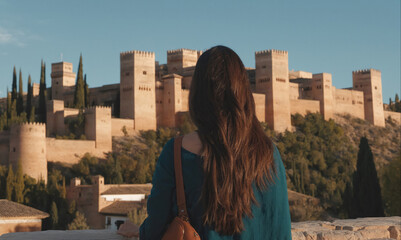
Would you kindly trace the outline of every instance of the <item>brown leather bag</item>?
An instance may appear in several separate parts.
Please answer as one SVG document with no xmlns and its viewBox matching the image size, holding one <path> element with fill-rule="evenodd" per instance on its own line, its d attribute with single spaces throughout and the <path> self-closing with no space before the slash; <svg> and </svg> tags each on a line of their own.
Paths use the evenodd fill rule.
<svg viewBox="0 0 401 240">
<path fill-rule="evenodd" d="M 190 224 L 186 206 L 184 187 L 182 171 L 181 156 L 182 135 L 174 139 L 174 163 L 176 183 L 176 188 L 178 211 L 178 216 L 176 216 L 170 224 L 162 239 L 163 240 L 200 240 L 200 236 L 196 231 Z"/>
</svg>

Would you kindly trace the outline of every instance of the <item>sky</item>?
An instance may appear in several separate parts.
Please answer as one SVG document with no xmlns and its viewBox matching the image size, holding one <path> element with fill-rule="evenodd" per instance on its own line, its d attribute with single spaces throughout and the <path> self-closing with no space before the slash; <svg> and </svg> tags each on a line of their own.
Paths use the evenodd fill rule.
<svg viewBox="0 0 401 240">
<path fill-rule="evenodd" d="M 374 68 L 382 72 L 383 101 L 387 103 L 396 93 L 400 94 L 400 0 L 338 0 L 334 1 L 322 0 L 273 0 L 269 1 L 207 0 L 202 1 L 188 0 L 155 1 L 123 0 L 71 0 L 67 1 L 51 0 L 17 0 L 0 0 L 0 97 L 5 97 L 7 89 L 11 89 L 13 67 L 22 71 L 25 92 L 29 73 L 34 83 L 39 83 L 41 59 L 46 62 L 46 83 L 50 86 L 51 63 L 63 61 L 72 62 L 76 73 L 80 53 L 83 57 L 83 69 L 90 87 L 119 83 L 119 55 L 121 51 L 138 50 L 155 52 L 156 60 L 162 64 L 167 62 L 166 55 L 167 50 L 182 48 L 205 50 L 216 45 L 225 45 L 236 51 L 247 67 L 255 67 L 254 51 L 269 49 L 287 50 L 289 55 L 289 69 L 317 73 L 326 72 L 332 74 L 333 85 L 338 88 L 352 87 L 352 71 L 361 69 Z"/>
</svg>

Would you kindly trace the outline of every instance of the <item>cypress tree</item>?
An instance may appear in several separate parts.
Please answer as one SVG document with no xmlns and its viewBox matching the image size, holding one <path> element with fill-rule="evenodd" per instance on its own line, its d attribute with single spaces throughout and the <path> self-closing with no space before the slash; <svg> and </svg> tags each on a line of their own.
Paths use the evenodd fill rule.
<svg viewBox="0 0 401 240">
<path fill-rule="evenodd" d="M 28 121 L 31 122 L 30 116 L 31 118 L 32 105 L 33 91 L 31 81 L 31 77 L 29 74 L 28 78 L 27 93 L 26 106 L 26 110 L 25 110 L 27 114 Z"/>
<path fill-rule="evenodd" d="M 397 93 L 395 95 L 395 102 L 399 102 L 399 97 Z"/>
<path fill-rule="evenodd" d="M 15 185 L 14 190 L 15 188 L 15 198 L 16 202 L 21 203 L 23 203 L 24 199 L 24 195 L 23 192 L 25 187 L 24 183 L 24 179 L 23 174 L 22 167 L 20 162 L 18 162 L 18 164 L 15 179 L 16 177 Z"/>
<path fill-rule="evenodd" d="M 9 164 L 8 173 L 6 180 L 6 199 L 10 200 L 11 201 L 13 197 L 14 184 L 15 182 L 14 175 L 13 171 L 12 166 L 13 165 Z"/>
<path fill-rule="evenodd" d="M 7 119 L 9 119 L 11 115 L 11 106 L 12 102 L 11 97 L 11 92 L 10 94 L 7 87 Z"/>
<path fill-rule="evenodd" d="M 18 116 L 24 111 L 23 104 L 23 88 L 22 73 L 20 69 L 19 74 L 19 88 L 17 100 L 17 112 Z"/>
<path fill-rule="evenodd" d="M 85 94 L 84 83 L 83 74 L 82 57 L 82 53 L 80 56 L 78 70 L 76 83 L 75 87 L 74 100 L 74 107 L 77 108 L 84 108 L 85 106 Z"/>
<path fill-rule="evenodd" d="M 12 88 L 11 95 L 11 99 L 12 101 L 17 99 L 17 80 L 16 69 L 14 65 L 13 74 Z"/>
<path fill-rule="evenodd" d="M 38 109 L 39 121 L 45 123 L 46 121 L 46 89 L 45 70 L 45 64 L 42 59 L 41 66 L 40 87 L 39 92 L 39 107 Z"/>
<path fill-rule="evenodd" d="M 50 213 L 52 224 L 52 228 L 55 229 L 56 229 L 58 221 L 58 211 L 56 203 L 53 201 L 51 206 Z"/>
<path fill-rule="evenodd" d="M 380 186 L 376 171 L 372 153 L 366 137 L 362 137 L 360 140 L 358 156 L 357 163 L 357 168 L 353 176 L 353 204 L 351 215 L 352 218 L 363 217 L 380 217 L 384 216 Z"/>
<path fill-rule="evenodd" d="M 84 95 L 85 103 L 85 107 L 89 107 L 89 88 L 87 82 L 86 73 L 84 76 Z"/>
</svg>

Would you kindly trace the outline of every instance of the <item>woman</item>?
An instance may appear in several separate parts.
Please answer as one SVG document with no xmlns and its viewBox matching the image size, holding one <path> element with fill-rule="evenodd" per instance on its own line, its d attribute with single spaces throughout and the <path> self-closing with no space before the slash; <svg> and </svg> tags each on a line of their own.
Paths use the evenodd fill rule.
<svg viewBox="0 0 401 240">
<path fill-rule="evenodd" d="M 189 98 L 189 109 L 192 120 L 199 130 L 184 136 L 181 149 L 183 174 L 187 209 L 191 224 L 203 239 L 291 239 L 291 228 L 285 172 L 280 155 L 276 147 L 264 133 L 255 115 L 255 105 L 246 71 L 242 62 L 235 52 L 225 46 L 216 46 L 203 53 L 198 60 L 192 81 Z M 165 146 L 159 158 L 153 178 L 153 186 L 148 201 L 148 216 L 139 229 L 140 240 L 161 239 L 169 224 L 177 214 L 177 208 L 175 188 L 173 154 L 173 138 Z M 120 234 L 131 236 L 138 234 L 138 227 L 126 223 L 120 230 Z"/>
</svg>

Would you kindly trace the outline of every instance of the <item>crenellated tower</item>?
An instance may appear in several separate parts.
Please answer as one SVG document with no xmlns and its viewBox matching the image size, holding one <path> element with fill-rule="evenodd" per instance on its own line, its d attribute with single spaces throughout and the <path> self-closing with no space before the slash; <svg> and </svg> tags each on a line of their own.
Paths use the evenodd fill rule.
<svg viewBox="0 0 401 240">
<path fill-rule="evenodd" d="M 85 135 L 88 140 L 95 140 L 95 148 L 100 149 L 105 152 L 112 150 L 111 121 L 111 107 L 97 106 L 96 107 L 92 107 L 85 109 Z"/>
<path fill-rule="evenodd" d="M 193 50 L 189 49 L 185 49 L 181 49 L 171 50 L 167 51 L 167 63 L 168 73 L 173 73 L 182 75 L 183 73 L 183 69 L 188 67 L 192 67 L 195 66 L 197 61 L 199 57 L 202 53 L 202 51 Z"/>
<path fill-rule="evenodd" d="M 255 52 L 255 63 L 256 67 L 255 72 L 255 91 L 258 93 L 262 93 L 266 95 L 265 118 L 269 126 L 273 129 L 280 132 L 291 129 L 290 99 L 289 94 L 290 89 L 289 86 L 288 61 L 288 52 L 279 50 L 265 50 L 261 51 Z"/>
<path fill-rule="evenodd" d="M 325 120 L 328 120 L 334 116 L 334 109 L 333 105 L 334 97 L 333 99 L 332 80 L 332 75 L 329 73 L 319 73 L 317 74 L 313 74 L 312 77 L 312 93 L 317 100 L 319 100 L 320 104 L 320 112 L 323 116 Z"/>
<path fill-rule="evenodd" d="M 21 164 L 23 173 L 28 175 L 37 180 L 42 179 L 47 183 L 47 175 L 46 142 L 46 128 L 45 124 L 39 123 L 25 123 L 21 124 L 15 124 L 11 127 L 10 136 L 10 148 L 9 161 L 13 166 L 15 170 L 19 161 Z"/>
<path fill-rule="evenodd" d="M 182 109 L 182 91 L 181 86 L 182 80 L 182 76 L 175 74 L 170 74 L 163 76 L 164 89 L 163 94 L 163 127 L 176 127 L 176 113 Z"/>
<path fill-rule="evenodd" d="M 120 117 L 125 118 L 134 119 L 134 130 L 141 130 L 156 129 L 156 108 L 155 103 L 156 99 L 155 90 L 155 56 L 153 52 L 137 51 L 120 52 Z"/>
<path fill-rule="evenodd" d="M 66 89 L 71 88 L 76 85 L 75 84 L 76 79 L 76 75 L 73 71 L 73 65 L 72 63 L 64 62 L 61 62 L 57 63 L 53 63 L 52 66 L 51 78 L 52 82 L 51 81 L 52 95 L 52 99 L 57 100 L 64 100 L 64 93 Z"/>
<path fill-rule="evenodd" d="M 372 69 L 353 71 L 352 75 L 353 77 L 353 89 L 363 91 L 364 95 L 364 104 L 365 120 L 366 120 L 375 125 L 385 127 L 385 122 L 383 106 L 381 74 L 380 70 Z"/>
</svg>

